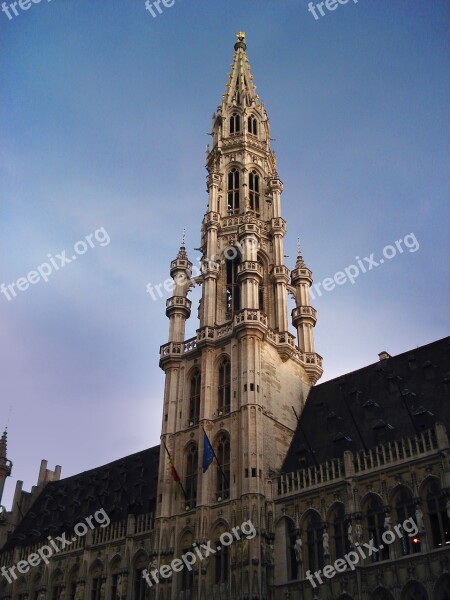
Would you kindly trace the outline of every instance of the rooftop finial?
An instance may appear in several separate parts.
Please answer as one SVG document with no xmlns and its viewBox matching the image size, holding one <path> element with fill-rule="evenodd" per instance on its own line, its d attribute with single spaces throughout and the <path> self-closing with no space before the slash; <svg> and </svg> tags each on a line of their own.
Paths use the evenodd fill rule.
<svg viewBox="0 0 450 600">
<path fill-rule="evenodd" d="M 241 31 L 240 31 L 236 34 L 237 40 L 238 40 L 234 46 L 234 49 L 237 50 L 241 47 L 245 52 L 246 48 L 246 44 L 245 41 L 246 37 L 245 32 Z"/>
<path fill-rule="evenodd" d="M 300 238 L 298 238 L 297 243 L 297 257 L 299 258 L 301 255 L 301 249 Z"/>
<path fill-rule="evenodd" d="M 181 247 L 184 248 L 185 248 L 186 236 L 186 230 L 184 227 L 181 240 Z"/>
</svg>

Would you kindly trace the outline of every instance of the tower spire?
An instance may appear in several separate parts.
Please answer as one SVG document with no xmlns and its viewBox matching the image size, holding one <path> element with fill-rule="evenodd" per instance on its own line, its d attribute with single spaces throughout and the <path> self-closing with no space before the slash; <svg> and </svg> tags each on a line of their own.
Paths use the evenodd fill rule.
<svg viewBox="0 0 450 600">
<path fill-rule="evenodd" d="M 229 80 L 226 85 L 225 102 L 228 105 L 239 106 L 243 107 L 251 105 L 259 99 L 256 93 L 256 88 L 253 82 L 253 76 L 251 73 L 250 65 L 246 53 L 247 46 L 245 42 L 246 37 L 245 32 L 240 31 L 236 34 L 237 40 L 234 46 L 235 52 L 229 75 Z"/>
<path fill-rule="evenodd" d="M 7 477 L 11 475 L 12 465 L 11 461 L 7 460 L 7 429 L 6 427 L 0 440 L 0 506 L 1 502 L 5 483 Z"/>
</svg>

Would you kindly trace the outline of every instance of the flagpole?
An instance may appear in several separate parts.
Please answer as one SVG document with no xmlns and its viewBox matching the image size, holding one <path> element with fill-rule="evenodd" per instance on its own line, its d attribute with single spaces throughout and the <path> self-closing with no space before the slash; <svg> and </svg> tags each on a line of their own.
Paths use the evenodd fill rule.
<svg viewBox="0 0 450 600">
<path fill-rule="evenodd" d="M 165 439 L 161 440 L 163 441 L 164 447 L 167 453 L 171 467 L 174 469 L 177 475 L 178 479 L 178 481 L 176 481 L 180 486 L 184 496 L 185 500 L 187 500 L 187 496 L 183 485 L 174 465 L 170 454 L 166 444 Z"/>
<path fill-rule="evenodd" d="M 217 462 L 220 471 L 225 482 L 227 488 L 229 489 L 229 483 L 227 478 L 219 461 L 212 445 L 204 428 L 202 424 L 201 427 L 205 435 L 212 450 L 214 457 Z"/>
</svg>

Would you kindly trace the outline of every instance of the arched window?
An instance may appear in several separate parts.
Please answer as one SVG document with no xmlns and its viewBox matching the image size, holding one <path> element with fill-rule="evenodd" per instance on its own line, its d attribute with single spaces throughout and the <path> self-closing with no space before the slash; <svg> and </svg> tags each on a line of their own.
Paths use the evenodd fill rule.
<svg viewBox="0 0 450 600">
<path fill-rule="evenodd" d="M 215 552 L 212 562 L 212 567 L 210 575 L 210 583 L 212 584 L 208 589 L 209 593 L 207 598 L 229 598 L 228 594 L 222 594 L 221 591 L 225 592 L 230 578 L 230 555 L 228 547 L 220 541 L 220 537 L 224 534 L 228 535 L 226 526 L 222 523 L 219 523 L 211 533 L 212 544 L 214 548 L 221 548 Z"/>
<path fill-rule="evenodd" d="M 186 454 L 186 474 L 185 478 L 186 506 L 191 509 L 196 506 L 197 485 L 198 471 L 198 448 L 196 444 L 191 444 L 188 448 Z"/>
<path fill-rule="evenodd" d="M 264 277 L 260 282 L 258 288 L 258 306 L 259 310 L 265 312 L 265 303 L 264 284 Z M 263 261 L 259 255 L 258 258 L 258 263 L 262 268 L 264 274 L 264 265 Z"/>
<path fill-rule="evenodd" d="M 392 595 L 387 589 L 381 587 L 374 591 L 370 597 L 370 600 L 394 600 L 393 596 Z"/>
<path fill-rule="evenodd" d="M 230 134 L 235 134 L 240 132 L 241 130 L 241 118 L 239 114 L 235 113 L 233 113 L 230 118 Z"/>
<path fill-rule="evenodd" d="M 228 173 L 228 193 L 227 197 L 228 201 L 228 211 L 235 213 L 239 212 L 240 200 L 240 175 L 239 171 L 235 167 Z"/>
<path fill-rule="evenodd" d="M 433 547 L 438 548 L 450 543 L 450 523 L 446 508 L 446 501 L 442 493 L 441 487 L 438 481 L 433 479 L 426 486 L 424 493 L 432 537 Z"/>
<path fill-rule="evenodd" d="M 103 573 L 103 564 L 97 559 L 92 566 L 90 574 L 91 576 L 91 589 L 90 600 L 101 600 L 104 596 L 106 579 Z"/>
<path fill-rule="evenodd" d="M 306 526 L 306 537 L 308 560 L 308 569 L 314 572 L 318 569 L 323 569 L 324 564 L 323 547 L 322 539 L 323 533 L 323 524 L 319 514 L 314 511 L 309 516 Z"/>
<path fill-rule="evenodd" d="M 297 537 L 293 524 L 289 520 L 288 527 L 288 533 L 287 537 L 288 545 L 288 550 L 287 554 L 288 562 L 287 566 L 288 568 L 288 576 L 290 580 L 297 580 L 299 575 L 298 571 L 299 557 L 303 560 L 302 556 L 297 557 L 297 553 L 302 554 L 302 546 L 299 540 L 302 539 Z"/>
<path fill-rule="evenodd" d="M 218 585 L 228 582 L 229 566 L 229 556 L 228 547 L 221 544 L 219 539 L 217 540 L 215 546 L 217 548 L 221 548 L 215 553 L 214 578 L 215 584 Z"/>
<path fill-rule="evenodd" d="M 199 422 L 200 408 L 200 400 L 201 378 L 200 369 L 195 369 L 191 376 L 190 385 L 189 408 L 189 426 L 195 425 Z"/>
<path fill-rule="evenodd" d="M 229 313 L 240 310 L 240 287 L 237 280 L 238 266 L 240 263 L 240 258 L 238 253 L 235 258 L 226 260 L 226 308 Z M 227 316 L 231 316 L 231 314 Z"/>
<path fill-rule="evenodd" d="M 428 600 L 428 595 L 423 585 L 416 581 L 411 581 L 406 585 L 401 594 L 401 600 Z"/>
<path fill-rule="evenodd" d="M 250 209 L 255 211 L 255 212 L 259 213 L 260 209 L 260 178 L 258 174 L 255 170 L 252 170 L 249 175 L 249 191 Z"/>
<path fill-rule="evenodd" d="M 372 554 L 371 558 L 373 562 L 389 559 L 389 547 L 382 542 L 382 536 L 384 529 L 385 512 L 379 496 L 371 495 L 366 504 L 366 515 L 369 540 L 373 540 L 374 547 L 377 548 L 384 546 L 379 552 Z"/>
<path fill-rule="evenodd" d="M 437 581 L 434 592 L 434 600 L 448 600 L 450 597 L 450 575 L 445 574 Z"/>
<path fill-rule="evenodd" d="M 146 566 L 145 564 L 143 565 L 136 566 L 134 573 L 134 600 L 145 600 L 146 589 L 147 583 L 143 577 L 143 573 Z M 101 597 L 104 598 L 104 595 Z"/>
<path fill-rule="evenodd" d="M 183 568 L 180 573 L 181 583 L 181 592 L 185 592 L 185 594 L 179 597 L 188 599 L 191 597 L 189 592 L 193 589 L 194 583 L 194 578 L 192 569 L 187 569 Z M 187 553 L 192 551 L 192 545 L 194 541 L 192 533 L 189 531 L 185 532 L 185 533 L 180 541 L 180 545 L 181 555 L 186 555 Z"/>
<path fill-rule="evenodd" d="M 62 572 L 59 570 L 57 570 L 52 580 L 51 595 L 51 600 L 59 600 L 61 594 L 65 587 L 64 584 L 64 580 Z"/>
<path fill-rule="evenodd" d="M 216 470 L 216 478 L 217 484 L 216 488 L 217 492 L 217 499 L 223 500 L 229 498 L 230 486 L 230 440 L 228 434 L 223 433 L 218 437 L 216 454 L 218 463 Z"/>
<path fill-rule="evenodd" d="M 257 120 L 254 116 L 250 116 L 249 115 L 247 125 L 248 123 L 248 132 L 256 136 L 257 136 L 258 131 L 257 126 Z"/>
<path fill-rule="evenodd" d="M 344 507 L 340 505 L 334 512 L 332 518 L 332 532 L 334 547 L 335 557 L 336 559 L 341 558 L 344 556 L 347 550 L 346 541 L 345 512 Z"/>
<path fill-rule="evenodd" d="M 79 569 L 76 564 L 72 569 L 69 576 L 68 581 L 68 600 L 75 600 L 77 587 L 77 583 L 79 578 Z M 35 600 L 34 595 L 31 600 Z"/>
<path fill-rule="evenodd" d="M 123 593 L 123 580 L 121 571 L 122 569 L 120 556 L 116 556 L 110 564 L 111 581 L 110 588 L 110 600 L 120 600 Z"/>
<path fill-rule="evenodd" d="M 218 402 L 218 411 L 219 415 L 226 414 L 230 412 L 231 393 L 231 373 L 230 362 L 228 358 L 224 358 L 221 362 L 219 368 Z"/>
<path fill-rule="evenodd" d="M 415 507 L 413 498 L 411 492 L 405 487 L 401 487 L 394 498 L 393 502 L 396 512 L 396 520 L 400 525 L 400 541 L 401 553 L 405 556 L 411 553 L 420 552 L 420 540 L 418 536 L 410 538 L 407 532 L 402 529 L 401 525 L 406 519 L 411 518 L 415 521 Z"/>
</svg>

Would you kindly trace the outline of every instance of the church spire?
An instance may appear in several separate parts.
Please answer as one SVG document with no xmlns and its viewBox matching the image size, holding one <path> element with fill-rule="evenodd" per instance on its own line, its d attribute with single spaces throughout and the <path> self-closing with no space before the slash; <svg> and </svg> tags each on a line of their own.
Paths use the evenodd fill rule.
<svg viewBox="0 0 450 600">
<path fill-rule="evenodd" d="M 251 74 L 250 65 L 246 53 L 245 33 L 241 31 L 236 34 L 238 40 L 234 46 L 235 52 L 229 75 L 229 80 L 226 85 L 225 102 L 228 106 L 232 106 L 249 107 L 259 99 L 256 93 L 256 88 L 253 82 L 253 75 Z"/>
</svg>

